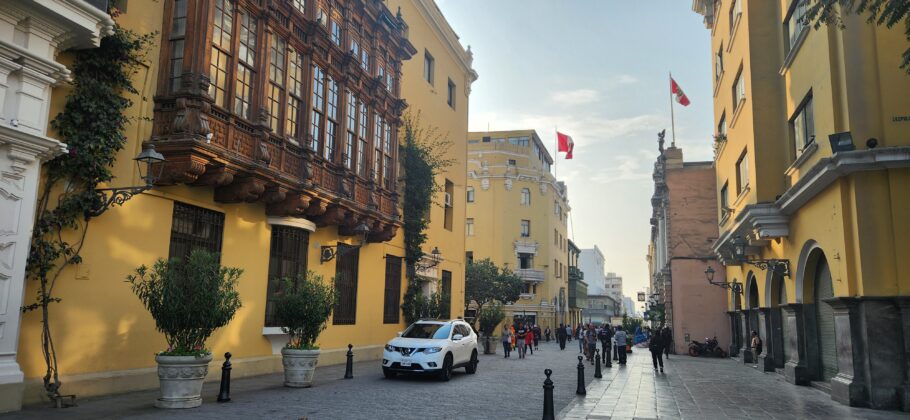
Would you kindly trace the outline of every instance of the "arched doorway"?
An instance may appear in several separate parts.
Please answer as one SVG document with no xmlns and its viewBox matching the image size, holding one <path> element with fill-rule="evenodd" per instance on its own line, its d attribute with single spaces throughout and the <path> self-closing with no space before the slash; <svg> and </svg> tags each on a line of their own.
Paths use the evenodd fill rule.
<svg viewBox="0 0 910 420">
<path fill-rule="evenodd" d="M 813 282 L 813 296 L 815 311 L 819 366 L 819 379 L 826 382 L 833 378 L 838 372 L 837 363 L 836 342 L 834 316 L 833 308 L 823 300 L 834 296 L 830 268 L 823 254 L 818 256 Z"/>
</svg>

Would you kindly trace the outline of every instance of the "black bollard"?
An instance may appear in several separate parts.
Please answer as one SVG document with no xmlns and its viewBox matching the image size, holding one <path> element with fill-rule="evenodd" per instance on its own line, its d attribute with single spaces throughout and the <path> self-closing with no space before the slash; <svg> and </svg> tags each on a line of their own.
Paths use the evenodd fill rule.
<svg viewBox="0 0 910 420">
<path fill-rule="evenodd" d="M 352 348 L 353 346 L 349 343 L 348 348 L 346 366 L 345 374 L 344 375 L 344 379 L 353 379 L 352 369 L 353 371 L 353 355 Z"/>
<path fill-rule="evenodd" d="M 552 369 L 545 369 L 546 378 L 543 385 L 544 395 L 543 420 L 555 420 L 553 393 L 554 386 L 550 377 L 552 373 Z"/>
<path fill-rule="evenodd" d="M 595 349 L 595 357 L 596 361 L 595 368 L 594 378 L 600 379 L 602 378 L 601 363 L 601 357 L 600 359 L 599 349 Z"/>
<path fill-rule="evenodd" d="M 578 376 L 576 394 L 579 395 L 586 395 L 585 385 L 584 370 L 583 357 L 578 355 L 578 366 L 577 364 Z"/>
<path fill-rule="evenodd" d="M 225 361 L 222 367 L 222 376 L 221 378 L 219 394 L 217 398 L 217 402 L 227 402 L 231 401 L 230 394 L 230 379 L 232 367 L 231 366 L 230 359 L 232 356 L 230 352 L 225 352 Z"/>
</svg>

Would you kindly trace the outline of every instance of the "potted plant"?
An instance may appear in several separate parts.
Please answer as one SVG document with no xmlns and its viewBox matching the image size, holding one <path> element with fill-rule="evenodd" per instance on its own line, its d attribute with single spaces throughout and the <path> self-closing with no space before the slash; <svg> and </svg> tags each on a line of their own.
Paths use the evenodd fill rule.
<svg viewBox="0 0 910 420">
<path fill-rule="evenodd" d="M 137 268 L 135 274 L 126 277 L 133 290 L 153 317 L 158 331 L 164 334 L 168 345 L 168 349 L 156 354 L 161 395 L 154 405 L 160 408 L 193 408 L 202 404 L 201 389 L 213 354 L 205 347 L 206 341 L 216 329 L 226 325 L 234 316 L 241 304 L 239 294 L 234 288 L 243 271 L 238 268 L 221 267 L 215 254 L 195 249 L 188 258 L 158 259 L 150 270 L 144 265 Z"/>
<path fill-rule="evenodd" d="M 495 354 L 497 339 L 494 335 L 497 327 L 506 317 L 501 304 L 497 302 L 493 302 L 488 304 L 481 309 L 478 316 L 478 320 L 481 332 L 483 333 L 483 348 L 484 354 Z"/>
<path fill-rule="evenodd" d="M 334 286 L 323 283 L 323 277 L 309 271 L 304 275 L 299 276 L 296 280 L 282 279 L 282 289 L 275 303 L 275 318 L 277 323 L 288 336 L 288 342 L 281 352 L 285 378 L 284 385 L 288 387 L 311 387 L 320 351 L 315 342 L 319 335 L 326 327 L 326 323 L 336 302 Z"/>
</svg>

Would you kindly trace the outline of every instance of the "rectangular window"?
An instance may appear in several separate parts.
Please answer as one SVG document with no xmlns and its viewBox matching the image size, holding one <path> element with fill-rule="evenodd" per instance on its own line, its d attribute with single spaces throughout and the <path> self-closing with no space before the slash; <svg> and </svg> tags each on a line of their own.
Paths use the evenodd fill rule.
<svg viewBox="0 0 910 420">
<path fill-rule="evenodd" d="M 215 105 L 226 108 L 228 106 L 226 92 L 228 81 L 228 71 L 231 61 L 233 22 L 234 13 L 233 4 L 230 0 L 217 0 L 215 4 L 215 10 L 212 27 L 213 31 L 211 60 L 210 67 L 210 81 L 209 94 L 214 100 Z"/>
<path fill-rule="evenodd" d="M 454 191 L 454 183 L 447 179 L 446 179 L 444 184 L 444 188 L 446 200 L 444 204 L 444 228 L 447 230 L 452 231 L 453 227 L 454 211 L 453 205 Z"/>
<path fill-rule="evenodd" d="M 293 0 L 294 7 L 299 11 L 302 13 L 305 13 L 305 0 Z"/>
<path fill-rule="evenodd" d="M 741 0 L 733 0 L 730 10 L 729 15 L 730 35 L 734 32 L 736 21 L 740 18 L 742 13 Z"/>
<path fill-rule="evenodd" d="M 728 184 L 729 183 L 725 182 L 720 191 L 720 195 L 719 200 L 721 208 L 721 212 L 722 216 L 726 215 L 729 207 L 729 201 Z"/>
<path fill-rule="evenodd" d="M 433 57 L 429 52 L 425 50 L 424 73 L 424 79 L 432 85 L 434 82 L 434 69 L 435 61 Z"/>
<path fill-rule="evenodd" d="M 393 138 L 391 131 L 392 131 L 392 126 L 386 122 L 385 126 L 383 145 L 384 160 L 383 169 L 383 181 L 386 189 L 393 190 L 394 180 L 394 166 L 392 160 L 392 151 L 398 147 L 392 144 Z"/>
<path fill-rule="evenodd" d="M 472 218 L 467 218 L 465 228 L 466 226 L 466 236 L 474 236 L 474 219 Z"/>
<path fill-rule="evenodd" d="M 331 38 L 333 42 L 337 45 L 341 45 L 341 27 L 337 19 L 333 19 L 330 26 L 331 28 Z"/>
<path fill-rule="evenodd" d="M 440 315 L 445 319 L 450 319 L 451 317 L 452 284 L 452 273 L 446 270 L 442 270 L 441 285 L 441 295 L 442 301 L 440 309 Z"/>
<path fill-rule="evenodd" d="M 284 95 L 284 88 L 286 73 L 286 64 L 287 42 L 273 33 L 271 38 L 269 68 L 269 125 L 273 132 L 281 134 L 281 124 L 283 120 L 282 111 L 283 111 L 282 102 Z"/>
<path fill-rule="evenodd" d="M 788 15 L 784 23 L 784 25 L 787 31 L 787 50 L 788 52 L 794 48 L 796 43 L 803 31 L 809 26 L 805 16 L 808 10 L 808 0 L 793 0 L 790 7 Z"/>
<path fill-rule="evenodd" d="M 473 251 L 466 251 L 466 254 L 465 259 L 467 264 L 473 264 L 474 260 L 474 256 Z"/>
<path fill-rule="evenodd" d="M 455 99 L 456 87 L 453 81 L 450 79 L 448 80 L 447 95 L 447 103 L 451 108 L 455 109 Z"/>
<path fill-rule="evenodd" d="M 737 194 L 739 195 L 743 193 L 749 184 L 749 170 L 748 157 L 746 152 L 744 152 L 736 163 L 737 173 Z"/>
<path fill-rule="evenodd" d="M 531 204 L 531 196 L 530 189 L 526 188 L 522 188 L 521 193 L 521 205 L 526 205 L 526 206 Z"/>
<path fill-rule="evenodd" d="M 396 324 L 400 322 L 400 311 L 401 290 L 402 276 L 402 258 L 390 255 L 385 256 L 386 262 L 384 300 L 383 324 Z"/>
<path fill-rule="evenodd" d="M 283 286 L 282 279 L 288 278 L 296 282 L 298 276 L 305 275 L 307 271 L 308 232 L 302 229 L 284 226 L 272 226 L 269 264 L 268 273 L 265 322 L 265 326 L 270 327 L 280 326 L 275 323 L 275 300 L 280 294 Z"/>
<path fill-rule="evenodd" d="M 791 120 L 790 124 L 793 135 L 796 154 L 798 157 L 805 148 L 815 141 L 815 134 L 813 108 L 813 103 L 811 93 L 804 101 Z"/>
<path fill-rule="evenodd" d="M 245 11 L 241 11 L 239 15 L 241 24 L 239 50 L 238 48 L 238 58 L 235 93 L 234 113 L 248 120 L 252 117 L 251 112 L 252 88 L 254 80 L 254 70 L 256 63 L 256 57 L 255 57 L 257 45 L 256 35 L 257 31 L 257 23 L 255 19 L 251 17 L 249 13 Z"/>
<path fill-rule="evenodd" d="M 361 49 L 360 59 L 361 63 L 361 67 L 365 72 L 370 73 L 370 58 L 369 53 L 367 49 L 368 45 Z"/>
<path fill-rule="evenodd" d="M 745 100 L 746 93 L 742 67 L 740 67 L 739 71 L 732 86 L 733 92 L 732 91 L 733 99 L 733 105 L 734 113 Z"/>
<path fill-rule="evenodd" d="M 187 4 L 186 0 L 175 0 L 170 36 L 171 55 L 170 64 L 170 70 L 169 91 L 173 93 L 179 90 L 183 71 L 182 66 L 184 55 L 184 50 L 187 15 Z"/>
<path fill-rule="evenodd" d="M 357 98 L 351 91 L 347 91 L 347 102 L 348 108 L 346 129 L 347 127 L 347 133 L 345 145 L 344 144 L 345 150 L 342 156 L 342 160 L 346 168 L 351 169 L 355 144 L 357 140 L 356 136 L 358 108 Z"/>
<path fill-rule="evenodd" d="M 341 243 L 337 243 L 336 262 L 335 292 L 337 297 L 337 301 L 333 311 L 333 325 L 354 325 L 356 322 L 356 302 L 358 282 L 359 248 Z"/>
<path fill-rule="evenodd" d="M 312 109 L 310 125 L 310 131 L 309 148 L 319 153 L 320 137 L 322 131 L 323 116 L 325 107 L 324 103 L 325 95 L 325 71 L 315 64 L 313 67 L 312 92 Z"/>
<path fill-rule="evenodd" d="M 174 202 L 171 236 L 170 239 L 169 258 L 187 258 L 193 249 L 201 249 L 215 254 L 220 261 L 224 224 L 224 214 L 214 211 L 178 202 Z"/>
<path fill-rule="evenodd" d="M 727 127 L 725 111 L 721 116 L 718 124 L 717 129 L 718 138 L 722 140 L 726 140 L 727 131 Z"/>
<path fill-rule="evenodd" d="M 521 236 L 524 237 L 529 237 L 530 235 L 530 221 L 528 220 L 521 220 Z"/>
<path fill-rule="evenodd" d="M 374 154 L 373 167 L 371 177 L 376 183 L 380 183 L 382 175 L 381 169 L 382 161 L 383 133 L 385 126 L 384 121 L 380 114 L 376 113 L 374 116 L 374 129 L 373 138 Z"/>
<path fill-rule="evenodd" d="M 509 167 L 510 166 L 516 166 L 517 163 L 515 159 L 508 159 L 507 163 Z"/>
<path fill-rule="evenodd" d="M 521 269 L 533 269 L 533 260 L 534 254 L 528 253 L 518 253 L 519 267 Z"/>
<path fill-rule="evenodd" d="M 723 44 L 721 44 L 717 51 L 715 55 L 715 80 L 719 80 L 724 70 L 723 55 Z"/>
<path fill-rule="evenodd" d="M 328 97 L 327 98 L 327 118 L 324 142 L 324 158 L 330 161 L 334 161 L 336 145 L 336 141 L 338 122 L 338 84 L 331 76 L 327 76 Z"/>
<path fill-rule="evenodd" d="M 287 115 L 286 127 L 285 132 L 288 137 L 297 138 L 299 134 L 298 131 L 298 125 L 300 109 L 303 102 L 303 74 L 302 57 L 293 49 L 289 49 L 289 91 Z"/>
<path fill-rule="evenodd" d="M 356 162 L 357 174 L 365 178 L 367 177 L 368 161 L 367 163 L 368 153 L 368 139 L 367 135 L 368 125 L 368 112 L 366 104 L 361 104 L 360 109 L 359 124 L 358 149 L 358 157 Z"/>
<path fill-rule="evenodd" d="M 475 200 L 475 191 L 474 187 L 467 187 L 466 192 L 466 201 L 469 203 L 473 203 Z"/>
<path fill-rule="evenodd" d="M 553 264 L 554 270 L 554 275 L 558 278 L 560 277 L 559 264 L 558 260 L 556 259 L 554 259 L 554 266 Z"/>
</svg>

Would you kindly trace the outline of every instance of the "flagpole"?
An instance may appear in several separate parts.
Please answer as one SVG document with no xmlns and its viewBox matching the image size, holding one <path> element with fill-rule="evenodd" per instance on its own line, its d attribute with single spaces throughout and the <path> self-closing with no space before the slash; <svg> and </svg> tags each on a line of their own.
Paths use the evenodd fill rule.
<svg viewBox="0 0 910 420">
<path fill-rule="evenodd" d="M 672 73 L 670 72 L 669 74 L 671 82 L 671 92 L 670 96 L 671 114 L 671 147 L 675 147 L 675 121 L 674 108 L 673 87 L 672 89 L 673 84 Z"/>
<path fill-rule="evenodd" d="M 553 159 L 553 168 L 554 172 L 553 174 L 554 178 L 556 178 L 558 171 L 557 172 L 558 150 L 558 141 L 559 135 L 558 130 L 558 126 L 554 125 L 554 129 L 556 134 L 555 139 L 555 145 Z"/>
</svg>

